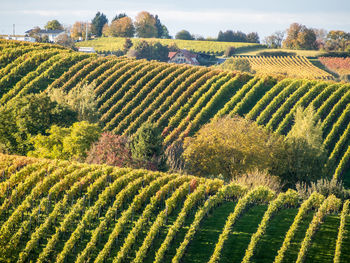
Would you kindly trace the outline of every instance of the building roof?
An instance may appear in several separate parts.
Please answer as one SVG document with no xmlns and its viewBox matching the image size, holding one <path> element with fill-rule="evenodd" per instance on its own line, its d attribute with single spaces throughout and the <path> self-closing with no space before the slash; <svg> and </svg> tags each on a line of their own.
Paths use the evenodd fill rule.
<svg viewBox="0 0 350 263">
<path fill-rule="evenodd" d="M 41 34 L 59 34 L 64 32 L 64 30 L 49 30 L 41 29 L 36 33 Z M 34 30 L 35 29 L 31 29 L 25 32 L 25 33 L 29 34 L 30 32 Z"/>
<path fill-rule="evenodd" d="M 176 52 L 169 52 L 168 56 L 169 58 L 170 59 L 171 59 L 178 53 Z"/>
</svg>

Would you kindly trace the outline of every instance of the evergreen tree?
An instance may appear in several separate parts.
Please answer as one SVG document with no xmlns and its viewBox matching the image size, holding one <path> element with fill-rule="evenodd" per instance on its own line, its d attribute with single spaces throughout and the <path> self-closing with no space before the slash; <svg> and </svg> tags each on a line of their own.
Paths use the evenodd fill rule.
<svg viewBox="0 0 350 263">
<path fill-rule="evenodd" d="M 95 36 L 100 37 L 102 36 L 102 32 L 104 25 L 108 23 L 108 19 L 107 18 L 103 13 L 97 12 L 95 16 L 92 21 L 92 32 Z"/>
<path fill-rule="evenodd" d="M 155 15 L 156 24 L 155 25 L 157 29 L 157 38 L 162 38 L 163 34 L 163 27 L 158 17 L 158 15 Z"/>
<path fill-rule="evenodd" d="M 119 13 L 121 14 L 118 14 L 113 18 L 112 22 L 120 19 L 125 17 L 129 17 L 124 13 Z"/>
<path fill-rule="evenodd" d="M 151 123 L 144 123 L 138 130 L 134 135 L 131 142 L 131 151 L 133 159 L 143 162 L 153 163 L 153 164 L 157 170 L 165 170 L 165 161 L 163 151 L 163 140 L 161 135 L 161 131 L 155 124 Z"/>
</svg>

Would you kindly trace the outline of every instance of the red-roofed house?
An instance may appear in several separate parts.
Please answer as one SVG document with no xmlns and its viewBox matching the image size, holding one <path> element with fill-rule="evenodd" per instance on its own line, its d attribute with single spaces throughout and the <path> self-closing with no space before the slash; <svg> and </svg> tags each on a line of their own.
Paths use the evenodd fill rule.
<svg viewBox="0 0 350 263">
<path fill-rule="evenodd" d="M 169 52 L 168 58 L 169 56 L 169 61 L 167 62 L 171 63 L 184 64 L 199 65 L 199 63 L 197 59 L 197 55 L 187 50 L 180 50 L 176 52 Z"/>
</svg>

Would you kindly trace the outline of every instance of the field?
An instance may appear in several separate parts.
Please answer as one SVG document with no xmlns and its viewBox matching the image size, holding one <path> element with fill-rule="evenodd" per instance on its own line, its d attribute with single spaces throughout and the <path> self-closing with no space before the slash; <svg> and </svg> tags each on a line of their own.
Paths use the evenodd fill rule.
<svg viewBox="0 0 350 263">
<path fill-rule="evenodd" d="M 307 78 L 311 79 L 332 80 L 333 76 L 329 73 L 313 65 L 306 57 L 300 56 L 288 56 L 284 57 L 280 56 L 273 56 L 269 57 L 261 56 L 235 56 L 231 59 L 238 59 L 243 58 L 248 60 L 252 68 L 255 72 L 259 74 L 276 75 L 280 75 L 287 76 L 293 78 Z"/>
<path fill-rule="evenodd" d="M 89 165 L 64 161 L 53 161 L 6 155 L 0 155 L 0 172 L 1 176 L 0 189 L 0 262 L 296 262 L 349 262 L 350 228 L 349 201 L 343 202 L 332 195 L 327 198 L 314 192 L 307 200 L 300 201 L 298 194 L 292 190 L 278 194 L 264 187 L 249 190 L 242 186 L 230 183 L 225 185 L 221 180 L 206 179 L 185 175 L 180 175 L 95 165 Z"/>
<path fill-rule="evenodd" d="M 133 38 L 131 39 L 134 44 L 142 40 L 151 41 L 155 41 L 159 42 L 164 45 L 170 45 L 174 43 L 181 49 L 185 49 L 196 52 L 209 54 L 216 55 L 223 55 L 225 51 L 228 47 L 235 47 L 237 51 L 245 51 L 253 49 L 262 48 L 263 46 L 259 44 L 249 43 L 228 42 L 206 41 L 189 40 L 167 39 L 155 39 L 149 38 L 145 39 L 139 38 Z M 108 37 L 103 37 L 93 40 L 85 41 L 77 43 L 77 46 L 82 47 L 94 47 L 95 50 L 101 52 L 108 52 L 112 51 L 123 50 L 123 46 L 126 38 Z"/>
<path fill-rule="evenodd" d="M 211 119 L 228 114 L 245 116 L 270 129 L 282 134 L 288 134 L 293 122 L 293 114 L 298 106 L 313 107 L 322 122 L 324 145 L 328 154 L 327 166 L 336 178 L 343 178 L 346 183 L 350 181 L 346 172 L 350 162 L 350 126 L 348 121 L 350 114 L 350 85 L 325 81 L 298 79 L 277 79 L 268 76 L 262 77 L 243 73 L 223 71 L 204 67 L 197 67 L 112 57 L 99 57 L 55 48 L 37 49 L 36 45 L 19 48 L 17 42 L 10 42 L 10 47 L 3 43 L 0 55 L 0 104 L 5 104 L 23 95 L 58 88 L 67 91 L 79 83 L 94 83 L 96 99 L 102 128 L 120 134 L 133 134 L 145 122 L 154 122 L 163 132 L 165 146 L 196 133 L 200 127 Z"/>
<path fill-rule="evenodd" d="M 339 75 L 350 75 L 350 58 L 332 57 L 320 57 L 319 60 L 322 64 L 330 70 L 338 74 Z"/>
<path fill-rule="evenodd" d="M 260 52 L 281 52 L 296 53 L 294 54 L 298 56 L 311 57 L 316 57 L 320 56 L 324 53 L 323 51 L 315 50 L 297 50 L 278 48 L 280 49 L 261 48 L 263 49 L 241 50 L 243 51 L 238 50 L 236 54 L 238 55 L 245 56 L 254 56 L 259 55 Z"/>
</svg>

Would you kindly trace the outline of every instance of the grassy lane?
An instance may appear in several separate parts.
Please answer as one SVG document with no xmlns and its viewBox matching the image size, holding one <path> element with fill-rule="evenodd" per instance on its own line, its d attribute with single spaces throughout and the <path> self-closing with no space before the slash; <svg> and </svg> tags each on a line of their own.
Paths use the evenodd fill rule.
<svg viewBox="0 0 350 263">
<path fill-rule="evenodd" d="M 164 257 L 164 262 L 171 262 L 172 258 L 176 255 L 176 250 L 180 245 L 184 238 L 188 230 L 194 219 L 195 213 L 197 209 L 192 209 L 188 214 L 183 226 L 180 229 L 177 233 L 174 239 L 171 243 L 169 248 L 166 253 Z M 171 226 L 172 225 L 168 226 L 171 227 Z"/>
<path fill-rule="evenodd" d="M 145 263 L 151 263 L 154 261 L 155 255 L 164 240 L 165 239 L 169 229 L 173 224 L 176 220 L 176 219 L 182 208 L 182 204 L 178 206 L 168 218 L 166 225 L 167 226 L 162 227 L 162 228 L 157 238 L 156 237 L 149 251 L 148 250 L 147 256 L 144 260 Z"/>
<path fill-rule="evenodd" d="M 234 212 L 235 202 L 225 202 L 214 210 L 208 217 L 204 219 L 199 229 L 195 235 L 193 240 L 189 244 L 188 248 L 184 256 L 183 261 L 187 263 L 208 262 L 214 250 L 217 241 L 221 232 L 224 227 L 226 220 L 230 213 Z"/>
<path fill-rule="evenodd" d="M 246 248 L 248 247 L 251 237 L 256 231 L 260 223 L 267 208 L 267 205 L 258 205 L 251 208 L 242 215 L 233 226 L 231 234 L 226 241 L 222 251 L 222 254 L 220 262 L 226 263 L 233 262 L 241 262 L 244 256 Z"/>
<path fill-rule="evenodd" d="M 343 240 L 341 253 L 340 258 L 340 262 L 345 263 L 347 263 L 349 258 L 350 258 L 350 221 L 350 216 L 349 214 L 346 218 L 346 222 L 345 227 L 346 233 Z"/>
<path fill-rule="evenodd" d="M 340 216 L 331 215 L 326 217 L 319 230 L 315 235 L 309 251 L 307 254 L 305 262 L 333 262 L 334 255 L 338 232 L 338 230 L 340 223 Z M 349 247 L 344 244 L 342 251 L 349 250 Z"/>
<path fill-rule="evenodd" d="M 261 240 L 258 244 L 256 252 L 253 259 L 254 262 L 262 262 L 260 263 L 269 262 L 273 262 L 276 255 L 279 249 L 283 245 L 284 238 L 290 227 L 298 211 L 298 208 L 290 208 L 288 209 L 284 209 L 279 212 L 273 218 L 269 224 L 268 229 L 267 227 L 266 232 Z"/>
<path fill-rule="evenodd" d="M 303 240 L 305 236 L 306 231 L 314 215 L 314 211 L 310 213 L 302 220 L 302 221 L 299 227 L 296 232 L 294 237 L 291 241 L 290 248 L 286 251 L 285 255 L 283 263 L 284 262 L 296 262 L 301 243 Z"/>
</svg>

